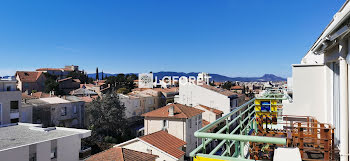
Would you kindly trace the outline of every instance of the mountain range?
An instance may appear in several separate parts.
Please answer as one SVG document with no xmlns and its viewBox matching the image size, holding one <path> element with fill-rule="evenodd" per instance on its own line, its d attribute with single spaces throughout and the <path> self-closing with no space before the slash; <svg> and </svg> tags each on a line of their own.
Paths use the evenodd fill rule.
<svg viewBox="0 0 350 161">
<path fill-rule="evenodd" d="M 211 80 L 214 80 L 215 82 L 234 81 L 250 82 L 254 82 L 277 81 L 286 81 L 286 78 L 280 77 L 273 74 L 265 74 L 261 77 L 230 77 L 218 74 L 210 73 L 212 74 L 208 74 L 211 76 Z M 160 71 L 162 72 L 156 72 L 152 74 L 159 79 L 163 78 L 165 76 L 180 76 L 178 77 L 184 76 L 188 77 L 191 76 L 195 76 L 195 78 L 198 74 L 198 72 L 192 72 L 188 73 L 180 72 Z M 96 74 L 94 73 L 90 73 L 92 74 L 88 74 L 88 77 L 95 78 L 96 78 Z M 116 76 L 117 74 L 104 73 L 104 76 Z M 138 75 L 138 73 L 125 73 L 126 75 L 130 74 L 134 74 Z M 99 77 L 101 78 L 102 77 L 102 73 L 99 73 Z"/>
</svg>

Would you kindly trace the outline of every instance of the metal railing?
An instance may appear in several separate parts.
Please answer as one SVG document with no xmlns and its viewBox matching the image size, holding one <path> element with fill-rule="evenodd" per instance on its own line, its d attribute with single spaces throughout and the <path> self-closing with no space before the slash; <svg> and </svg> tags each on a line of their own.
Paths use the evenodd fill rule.
<svg viewBox="0 0 350 161">
<path fill-rule="evenodd" d="M 210 124 L 202 128 L 194 133 L 195 136 L 202 139 L 202 144 L 190 153 L 190 157 L 202 157 L 225 160 L 248 160 L 248 150 L 245 150 L 248 144 L 249 149 L 249 143 L 253 142 L 260 143 L 268 143 L 273 144 L 286 145 L 287 141 L 286 138 L 269 137 L 259 136 L 253 136 L 249 134 L 257 131 L 257 126 L 255 117 L 254 102 L 256 100 L 255 98 L 238 107 L 228 114 L 222 117 Z M 217 127 L 218 131 L 215 133 L 208 132 L 212 129 Z M 285 99 L 279 96 L 274 99 Z M 264 95 L 265 98 L 270 95 Z M 217 151 L 221 150 L 221 152 Z"/>
</svg>

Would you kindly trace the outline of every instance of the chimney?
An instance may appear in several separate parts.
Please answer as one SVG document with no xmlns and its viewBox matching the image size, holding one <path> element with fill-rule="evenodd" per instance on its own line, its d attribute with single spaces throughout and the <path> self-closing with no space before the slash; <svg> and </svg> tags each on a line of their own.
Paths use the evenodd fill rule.
<svg viewBox="0 0 350 161">
<path fill-rule="evenodd" d="M 172 116 L 170 117 L 174 116 L 174 107 L 175 106 L 171 105 L 168 110 L 169 114 L 168 116 Z"/>
</svg>

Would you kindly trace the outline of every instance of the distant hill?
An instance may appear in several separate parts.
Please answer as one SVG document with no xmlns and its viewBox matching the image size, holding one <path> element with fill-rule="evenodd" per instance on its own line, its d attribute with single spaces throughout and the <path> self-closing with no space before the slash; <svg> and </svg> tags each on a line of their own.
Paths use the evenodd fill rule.
<svg viewBox="0 0 350 161">
<path fill-rule="evenodd" d="M 218 74 L 211 74 L 209 75 L 213 78 L 210 79 L 215 81 L 215 82 L 234 81 L 239 81 L 250 82 L 257 81 L 261 82 L 268 81 L 286 81 L 286 78 L 280 77 L 273 74 L 266 74 L 261 77 L 229 77 Z M 157 77 L 159 80 L 165 76 L 187 76 L 185 77 L 193 76 L 197 76 L 198 74 L 198 72 L 192 72 L 188 73 L 180 72 L 160 71 L 162 72 L 157 72 L 152 74 Z M 96 74 L 94 73 L 92 73 L 87 75 L 87 76 L 95 79 L 96 78 Z M 104 73 L 104 76 L 114 76 L 118 74 L 116 74 Z M 102 77 L 102 73 L 99 73 L 99 77 L 101 78 Z M 135 74 L 137 75 L 139 73 L 125 73 L 128 74 Z"/>
</svg>

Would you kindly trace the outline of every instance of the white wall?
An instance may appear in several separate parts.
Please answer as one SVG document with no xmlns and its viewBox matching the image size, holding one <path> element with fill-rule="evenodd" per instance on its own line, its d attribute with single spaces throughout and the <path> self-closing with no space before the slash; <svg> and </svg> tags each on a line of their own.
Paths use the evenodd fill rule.
<svg viewBox="0 0 350 161">
<path fill-rule="evenodd" d="M 200 104 L 220 110 L 224 112 L 224 114 L 228 114 L 229 113 L 231 109 L 230 104 L 230 100 L 231 99 L 226 96 L 216 92 L 190 83 L 184 84 L 180 83 L 179 90 L 179 98 L 178 103 L 184 104 L 185 105 L 194 107 Z"/>
<path fill-rule="evenodd" d="M 17 149 L 12 149 L 4 151 L 0 151 L 0 160 L 3 161 L 25 161 L 29 160 L 29 146 L 23 146 L 25 147 L 15 148 Z"/>
<path fill-rule="evenodd" d="M 142 142 L 137 140 L 138 141 L 136 141 L 132 143 L 120 146 L 120 147 L 133 150 L 142 152 L 147 153 L 149 153 L 148 149 L 152 150 L 152 154 L 155 155 L 159 156 L 160 157 L 155 160 L 157 161 L 165 161 L 163 160 L 170 161 L 183 161 L 183 158 L 177 159 L 173 159 L 175 158 L 171 157 L 166 153 L 159 150 Z"/>
<path fill-rule="evenodd" d="M 326 99 L 328 89 L 327 88 L 327 82 L 326 75 L 328 67 L 323 65 L 293 65 L 293 103 L 289 104 L 285 104 L 283 108 L 283 115 L 294 115 L 309 116 L 313 116 L 317 118 L 319 122 L 330 123 L 328 118 L 327 105 L 327 97 Z"/>
<path fill-rule="evenodd" d="M 51 159 L 50 157 L 51 151 L 51 141 L 45 141 L 47 142 L 43 142 L 36 145 L 37 161 L 47 161 Z"/>
<path fill-rule="evenodd" d="M 70 136 L 58 139 L 57 142 L 57 161 L 78 161 L 79 159 L 79 153 L 81 146 L 81 140 L 79 136 L 80 135 L 72 135 L 74 136 Z"/>
</svg>

